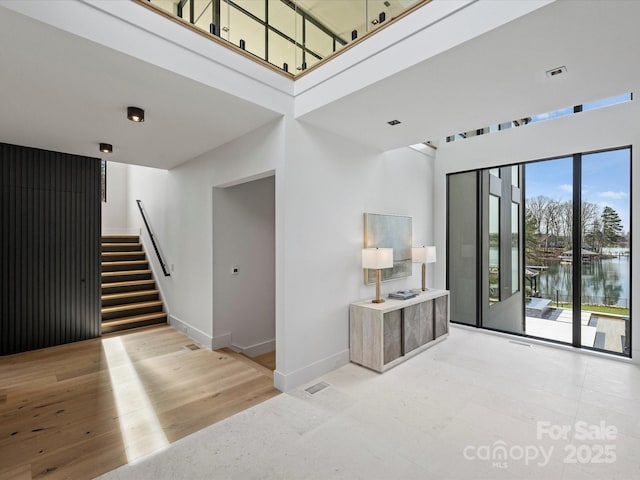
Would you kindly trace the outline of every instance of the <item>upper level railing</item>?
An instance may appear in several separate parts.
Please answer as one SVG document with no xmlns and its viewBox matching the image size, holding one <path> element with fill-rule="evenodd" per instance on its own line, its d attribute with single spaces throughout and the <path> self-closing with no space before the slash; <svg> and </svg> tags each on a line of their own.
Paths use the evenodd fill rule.
<svg viewBox="0 0 640 480">
<path fill-rule="evenodd" d="M 381 28 L 402 17 L 432 0 L 133 0 L 138 3 L 149 6 L 158 12 L 216 40 L 223 40 L 222 44 L 239 49 L 255 59 L 265 62 L 275 70 L 290 76 L 296 76 L 327 59 L 337 54 Z"/>
</svg>

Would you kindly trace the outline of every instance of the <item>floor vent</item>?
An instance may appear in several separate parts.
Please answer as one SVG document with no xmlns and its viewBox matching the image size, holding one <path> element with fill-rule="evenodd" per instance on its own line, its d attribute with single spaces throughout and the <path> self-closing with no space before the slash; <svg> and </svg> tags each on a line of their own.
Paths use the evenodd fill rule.
<svg viewBox="0 0 640 480">
<path fill-rule="evenodd" d="M 186 349 L 187 348 L 191 350 L 196 350 L 200 349 L 200 347 L 194 344 L 188 344 L 190 345 L 186 345 Z"/>
<path fill-rule="evenodd" d="M 509 340 L 509 343 L 511 343 L 523 346 L 530 347 L 531 347 L 531 344 L 526 343 L 517 341 Z"/>
<path fill-rule="evenodd" d="M 320 382 L 318 383 L 313 385 L 305 389 L 306 392 L 312 395 L 313 395 L 326 388 L 330 385 L 324 382 Z"/>
</svg>

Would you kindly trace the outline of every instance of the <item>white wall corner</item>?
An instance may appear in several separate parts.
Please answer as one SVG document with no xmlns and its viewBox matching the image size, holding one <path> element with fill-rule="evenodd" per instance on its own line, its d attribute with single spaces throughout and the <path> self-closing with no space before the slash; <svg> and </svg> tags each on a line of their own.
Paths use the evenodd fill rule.
<svg viewBox="0 0 640 480">
<path fill-rule="evenodd" d="M 220 335 L 214 335 L 212 339 L 212 343 L 211 345 L 213 350 L 230 347 L 232 347 L 232 340 L 231 333 L 227 333 Z"/>
<path fill-rule="evenodd" d="M 270 340 L 266 341 L 260 343 L 248 346 L 242 346 L 236 345 L 232 343 L 231 346 L 232 349 L 249 357 L 255 357 L 267 353 L 275 351 L 276 347 L 275 339 Z M 218 337 L 214 337 L 214 340 Z"/>
<path fill-rule="evenodd" d="M 168 320 L 170 325 L 177 330 L 186 335 L 193 340 L 213 351 L 213 348 L 214 339 L 210 336 L 196 328 L 191 326 L 185 322 L 171 315 L 168 315 Z"/>
<path fill-rule="evenodd" d="M 349 348 L 288 374 L 283 373 L 278 370 L 274 371 L 274 387 L 283 392 L 291 390 L 329 372 L 349 363 Z"/>
</svg>

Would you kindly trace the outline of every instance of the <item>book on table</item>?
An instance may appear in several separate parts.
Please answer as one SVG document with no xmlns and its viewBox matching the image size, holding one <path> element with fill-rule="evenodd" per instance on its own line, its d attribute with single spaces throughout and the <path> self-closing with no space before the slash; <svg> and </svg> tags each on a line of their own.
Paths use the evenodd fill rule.
<svg viewBox="0 0 640 480">
<path fill-rule="evenodd" d="M 404 300 L 416 297 L 417 295 L 414 293 L 408 290 L 400 290 L 402 291 L 393 292 L 388 294 L 388 298 Z"/>
</svg>

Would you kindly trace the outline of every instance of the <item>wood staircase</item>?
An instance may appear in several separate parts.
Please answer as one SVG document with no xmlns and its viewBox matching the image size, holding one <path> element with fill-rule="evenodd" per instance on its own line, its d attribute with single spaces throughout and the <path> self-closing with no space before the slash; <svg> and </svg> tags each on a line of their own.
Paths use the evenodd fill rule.
<svg viewBox="0 0 640 480">
<path fill-rule="evenodd" d="M 163 307 L 163 303 L 159 298 L 159 292 L 155 287 L 153 275 L 138 236 L 118 235 L 120 236 L 102 236 L 102 251 L 101 255 L 102 275 L 102 334 L 156 324 L 166 323 L 167 317 Z"/>
</svg>

